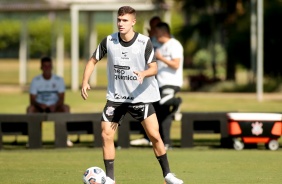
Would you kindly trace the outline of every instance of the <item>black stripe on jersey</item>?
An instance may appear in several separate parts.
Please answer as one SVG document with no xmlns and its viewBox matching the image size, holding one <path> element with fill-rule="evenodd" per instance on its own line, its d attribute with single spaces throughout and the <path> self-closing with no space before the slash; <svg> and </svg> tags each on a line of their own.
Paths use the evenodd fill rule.
<svg viewBox="0 0 282 184">
<path fill-rule="evenodd" d="M 135 32 L 134 37 L 128 42 L 123 41 L 120 36 L 120 33 L 118 33 L 119 40 L 120 44 L 124 47 L 128 47 L 132 45 L 134 43 L 138 36 L 138 34 L 139 33 Z"/>
<path fill-rule="evenodd" d="M 108 37 L 104 38 L 100 44 L 99 44 L 97 48 L 94 52 L 92 56 L 94 58 L 99 61 L 100 60 L 107 54 L 107 38 Z"/>
<path fill-rule="evenodd" d="M 149 59 L 152 52 L 154 52 L 153 46 L 151 42 L 151 40 L 148 40 L 145 51 L 145 59 L 147 63 Z M 152 60 L 152 62 L 156 62 L 156 58 L 154 53 L 154 56 Z"/>
</svg>

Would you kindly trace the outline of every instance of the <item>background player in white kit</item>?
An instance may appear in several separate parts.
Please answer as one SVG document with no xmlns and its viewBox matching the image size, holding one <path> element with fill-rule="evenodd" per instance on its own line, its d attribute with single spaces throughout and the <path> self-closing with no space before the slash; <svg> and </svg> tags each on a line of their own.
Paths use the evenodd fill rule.
<svg viewBox="0 0 282 184">
<path fill-rule="evenodd" d="M 103 110 L 101 126 L 102 128 L 103 150 L 103 156 L 107 178 L 107 184 L 111 184 L 115 183 L 114 172 L 114 163 L 115 155 L 114 136 L 118 126 L 126 113 L 130 113 L 134 118 L 140 121 L 152 143 L 154 152 L 161 166 L 165 180 L 167 184 L 182 184 L 183 181 L 175 177 L 170 171 L 169 165 L 165 148 L 159 133 L 158 121 L 152 103 L 158 101 L 160 98 L 157 82 L 154 75 L 157 73 L 157 65 L 155 61 L 153 47 L 149 38 L 141 34 L 134 32 L 133 27 L 136 22 L 136 13 L 134 9 L 129 6 L 122 6 L 118 11 L 117 25 L 119 32 L 107 36 L 99 45 L 86 65 L 83 77 L 81 93 L 83 99 L 87 99 L 88 95 L 87 92 L 90 88 L 88 81 L 90 76 L 94 69 L 95 64 L 107 54 L 108 59 L 107 68 L 108 81 L 107 94 L 107 102 Z"/>
<path fill-rule="evenodd" d="M 174 96 L 179 92 L 183 84 L 183 48 L 180 42 L 171 36 L 169 24 L 162 22 L 156 25 L 156 37 L 161 46 L 157 48 L 156 53 L 158 68 L 157 80 L 160 88 L 161 100 L 157 103 L 155 103 L 155 107 L 158 115 L 158 119 L 161 123 L 160 125 L 161 127 L 160 132 L 162 136 L 166 148 L 169 148 L 171 146 L 170 131 L 171 125 L 176 112 L 182 102 L 182 98 Z"/>
<path fill-rule="evenodd" d="M 156 50 L 155 54 L 157 58 L 158 69 L 158 73 L 156 77 L 159 85 L 161 97 L 160 101 L 154 103 L 154 105 L 159 123 L 160 127 L 160 133 L 166 148 L 167 149 L 171 148 L 172 144 L 171 145 L 170 133 L 171 125 L 176 112 L 179 108 L 182 101 L 180 97 L 175 96 L 177 92 L 179 92 L 183 84 L 183 48 L 180 42 L 171 36 L 170 29 L 168 24 L 155 17 L 151 18 L 156 24 L 150 29 L 155 31 L 153 31 L 156 44 Z M 129 143 L 134 146 L 143 145 L 150 145 L 149 139 L 141 129 L 141 133 L 145 136 L 142 138 L 134 140 Z M 181 113 L 177 113 L 178 116 Z"/>
</svg>

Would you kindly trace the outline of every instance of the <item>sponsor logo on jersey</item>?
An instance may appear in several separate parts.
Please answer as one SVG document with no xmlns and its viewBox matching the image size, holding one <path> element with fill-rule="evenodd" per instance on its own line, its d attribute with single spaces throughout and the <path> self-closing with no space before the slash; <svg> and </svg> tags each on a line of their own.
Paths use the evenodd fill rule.
<svg viewBox="0 0 282 184">
<path fill-rule="evenodd" d="M 115 80 L 137 80 L 137 76 L 123 75 L 115 75 Z"/>
<path fill-rule="evenodd" d="M 117 93 L 116 93 L 114 97 L 116 99 L 125 99 L 134 100 L 134 97 L 127 96 L 123 96 Z"/>
<path fill-rule="evenodd" d="M 130 67 L 128 66 L 126 66 L 114 65 L 114 68 L 125 70 L 130 70 Z"/>
<path fill-rule="evenodd" d="M 115 42 L 118 40 L 115 38 L 111 38 L 108 40 Z"/>
<path fill-rule="evenodd" d="M 137 76 L 135 75 L 126 75 L 126 70 L 130 70 L 130 68 L 131 67 L 127 66 L 114 65 L 115 80 L 137 80 Z"/>
<path fill-rule="evenodd" d="M 134 110 L 137 110 L 144 111 L 145 105 L 144 104 L 142 105 L 136 105 L 132 106 Z"/>
<path fill-rule="evenodd" d="M 121 59 L 124 60 L 129 60 L 129 57 L 127 55 L 128 52 L 122 52 L 121 55 L 122 53 Z"/>
<path fill-rule="evenodd" d="M 138 39 L 139 40 L 136 40 L 144 45 L 145 43 L 145 41 L 144 40 Z"/>
</svg>

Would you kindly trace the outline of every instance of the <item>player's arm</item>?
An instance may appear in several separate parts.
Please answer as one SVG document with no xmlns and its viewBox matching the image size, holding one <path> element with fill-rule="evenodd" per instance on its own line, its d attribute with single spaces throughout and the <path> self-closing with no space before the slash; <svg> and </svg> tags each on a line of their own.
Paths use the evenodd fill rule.
<svg viewBox="0 0 282 184">
<path fill-rule="evenodd" d="M 90 88 L 90 86 L 88 82 L 91 75 L 94 69 L 95 65 L 97 62 L 97 60 L 95 58 L 91 57 L 87 63 L 85 67 L 85 69 L 83 75 L 82 86 L 81 91 L 81 95 L 85 101 L 88 97 L 87 90 L 91 89 Z"/>
<path fill-rule="evenodd" d="M 89 79 L 92 73 L 97 62 L 102 59 L 107 52 L 106 46 L 107 44 L 107 38 L 105 38 L 98 46 L 96 50 L 95 51 L 92 56 L 87 63 L 84 70 L 82 83 L 81 94 L 81 95 L 85 101 L 88 97 L 87 90 L 91 89 L 90 88 L 89 81 Z"/>
<path fill-rule="evenodd" d="M 63 106 L 65 97 L 65 93 L 64 92 L 62 93 L 58 93 L 58 100 L 56 104 L 55 103 L 56 107 L 58 107 Z"/>
<path fill-rule="evenodd" d="M 32 94 L 30 94 L 30 103 L 32 106 L 39 107 L 39 103 L 36 102 L 36 95 Z"/>
<path fill-rule="evenodd" d="M 180 58 L 172 58 L 171 60 L 167 59 L 161 55 L 159 51 L 157 49 L 156 53 L 156 57 L 158 60 L 163 62 L 169 66 L 167 67 L 169 67 L 176 70 L 180 67 Z"/>
</svg>

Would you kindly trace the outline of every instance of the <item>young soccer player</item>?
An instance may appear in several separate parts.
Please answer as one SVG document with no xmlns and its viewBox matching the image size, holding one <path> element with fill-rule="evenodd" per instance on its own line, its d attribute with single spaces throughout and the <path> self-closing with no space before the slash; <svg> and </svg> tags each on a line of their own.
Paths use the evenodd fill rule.
<svg viewBox="0 0 282 184">
<path fill-rule="evenodd" d="M 160 136 L 158 123 L 154 108 L 152 103 L 160 100 L 159 88 L 155 76 L 157 72 L 157 65 L 155 60 L 153 47 L 149 37 L 136 32 L 133 29 L 136 22 L 136 10 L 129 6 L 124 6 L 119 8 L 118 12 L 117 25 L 119 31 L 107 36 L 99 45 L 86 65 L 83 76 L 81 95 L 86 100 L 88 96 L 87 92 L 90 88 L 88 81 L 93 70 L 98 61 L 102 59 L 107 53 L 107 71 L 108 79 L 107 96 L 107 101 L 102 114 L 102 120 L 101 124 L 102 130 L 103 148 L 103 156 L 107 178 L 107 184 L 115 184 L 114 169 L 115 150 L 114 141 L 114 135 L 123 118 L 126 113 L 130 113 L 134 118 L 140 121 L 153 145 L 153 151 L 159 162 L 163 172 L 163 175 L 167 184 L 181 184 L 184 182 L 177 178 L 171 173 L 167 156 L 163 141 Z"/>
</svg>

